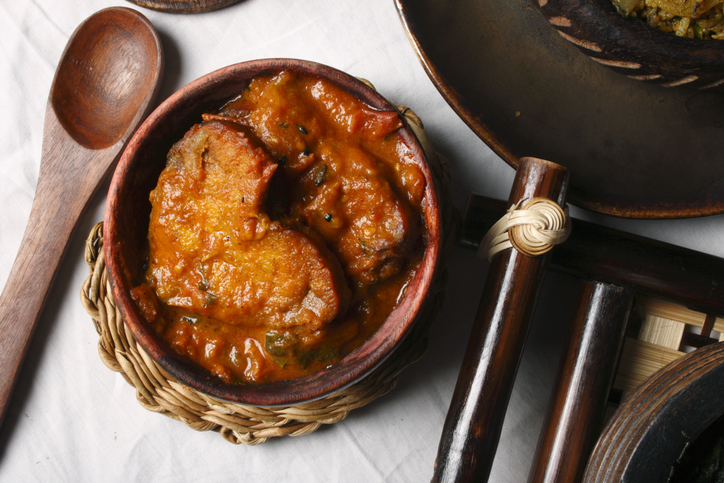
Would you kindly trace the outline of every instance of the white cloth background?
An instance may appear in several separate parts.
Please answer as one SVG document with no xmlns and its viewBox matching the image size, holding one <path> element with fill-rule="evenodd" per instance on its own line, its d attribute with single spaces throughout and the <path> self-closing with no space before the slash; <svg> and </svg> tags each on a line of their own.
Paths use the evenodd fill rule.
<svg viewBox="0 0 724 483">
<path fill-rule="evenodd" d="M 257 447 L 233 446 L 214 432 L 199 433 L 178 422 L 144 410 L 135 400 L 134 391 L 119 375 L 108 370 L 98 359 L 95 327 L 79 303 L 78 293 L 87 273 L 82 246 L 91 227 L 102 218 L 106 186 L 102 187 L 79 226 L 33 340 L 0 437 L 0 482 L 252 481 L 259 482 L 429 482 L 443 424 L 488 266 L 468 250 L 456 248 L 451 255 L 446 303 L 433 328 L 427 356 L 402 373 L 398 387 L 390 394 L 353 413 L 344 421 L 303 437 L 272 440 Z M 432 141 L 453 167 L 453 203 L 461 210 L 470 190 L 505 200 L 514 174 L 453 112 L 427 77 L 404 31 L 392 0 L 245 0 L 228 8 L 204 14 L 176 15 L 145 10 L 126 2 L 93 0 L 0 0 L 0 216 L 0 286 L 7 278 L 28 217 L 38 175 L 45 106 L 55 68 L 67 40 L 78 24 L 97 10 L 115 5 L 141 10 L 161 33 L 167 64 L 160 100 L 195 78 L 231 63 L 266 57 L 296 57 L 324 63 L 372 81 L 383 95 L 418 112 Z M 575 290 L 573 282 L 551 272 L 547 277 L 506 420 L 491 482 L 525 482 L 546 406 L 568 313 L 565 308 Z M 720 217 L 674 221 L 618 220 L 573 210 L 575 215 L 724 257 L 724 220 Z"/>
</svg>

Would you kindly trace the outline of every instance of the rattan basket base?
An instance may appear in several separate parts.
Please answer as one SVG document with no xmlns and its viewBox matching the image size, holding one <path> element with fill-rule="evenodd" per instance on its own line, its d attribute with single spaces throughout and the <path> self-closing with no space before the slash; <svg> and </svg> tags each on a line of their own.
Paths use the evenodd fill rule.
<svg viewBox="0 0 724 483">
<path fill-rule="evenodd" d="M 123 321 L 115 305 L 106 275 L 103 253 L 102 223 L 97 223 L 86 241 L 85 259 L 89 267 L 89 275 L 81 290 L 81 300 L 86 310 L 92 318 L 100 338 L 98 348 L 101 360 L 110 369 L 121 374 L 128 383 L 135 387 L 137 400 L 145 409 L 173 418 L 198 431 L 218 431 L 226 440 L 235 444 L 255 445 L 274 437 L 304 435 L 314 431 L 324 424 L 334 424 L 344 419 L 350 411 L 366 405 L 394 388 L 400 371 L 424 355 L 427 343 L 427 325 L 441 302 L 443 293 L 440 286 L 426 309 L 425 317 L 403 344 L 382 366 L 360 382 L 322 399 L 288 407 L 263 408 L 232 403 L 216 399 L 183 385 L 170 376 L 151 359 L 136 342 Z"/>
</svg>

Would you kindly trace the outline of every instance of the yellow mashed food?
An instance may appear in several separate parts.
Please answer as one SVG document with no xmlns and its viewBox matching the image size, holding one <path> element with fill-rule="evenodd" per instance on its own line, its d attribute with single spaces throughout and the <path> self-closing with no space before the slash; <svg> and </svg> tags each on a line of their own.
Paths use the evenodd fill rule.
<svg viewBox="0 0 724 483">
<path fill-rule="evenodd" d="M 724 0 L 613 0 L 614 4 L 620 13 L 626 16 L 634 16 L 663 31 L 671 32 L 680 37 L 703 39 L 724 39 Z"/>
</svg>

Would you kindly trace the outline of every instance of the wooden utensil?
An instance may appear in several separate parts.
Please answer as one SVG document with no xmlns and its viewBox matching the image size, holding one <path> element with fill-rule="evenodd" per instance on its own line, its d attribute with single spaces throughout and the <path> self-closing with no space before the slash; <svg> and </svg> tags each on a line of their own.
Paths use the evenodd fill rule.
<svg viewBox="0 0 724 483">
<path fill-rule="evenodd" d="M 0 425 L 4 418 L 15 380 L 53 280 L 72 234 L 89 200 L 108 173 L 128 139 L 147 112 L 159 89 L 163 65 L 163 56 L 160 40 L 151 23 L 142 14 L 127 8 L 109 8 L 100 11 L 85 20 L 72 35 L 61 57 L 50 92 L 46 112 L 40 172 L 30 216 L 19 251 L 0 299 Z"/>
</svg>

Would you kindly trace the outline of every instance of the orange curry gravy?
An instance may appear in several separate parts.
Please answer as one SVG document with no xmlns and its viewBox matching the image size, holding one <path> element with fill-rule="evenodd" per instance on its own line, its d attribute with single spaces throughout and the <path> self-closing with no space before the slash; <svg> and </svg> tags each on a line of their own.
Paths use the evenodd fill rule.
<svg viewBox="0 0 724 483">
<path fill-rule="evenodd" d="M 227 382 L 258 383 L 289 379 L 309 374 L 334 363 L 366 340 L 390 313 L 418 267 L 424 246 L 421 208 L 425 179 L 397 131 L 402 125 L 398 113 L 375 111 L 335 84 L 318 78 L 285 72 L 272 76 L 254 78 L 242 94 L 215 113 L 205 114 L 170 151 L 156 189 L 150 194 L 149 259 L 144 282 L 131 293 L 147 321 L 177 353 L 190 359 Z"/>
</svg>

